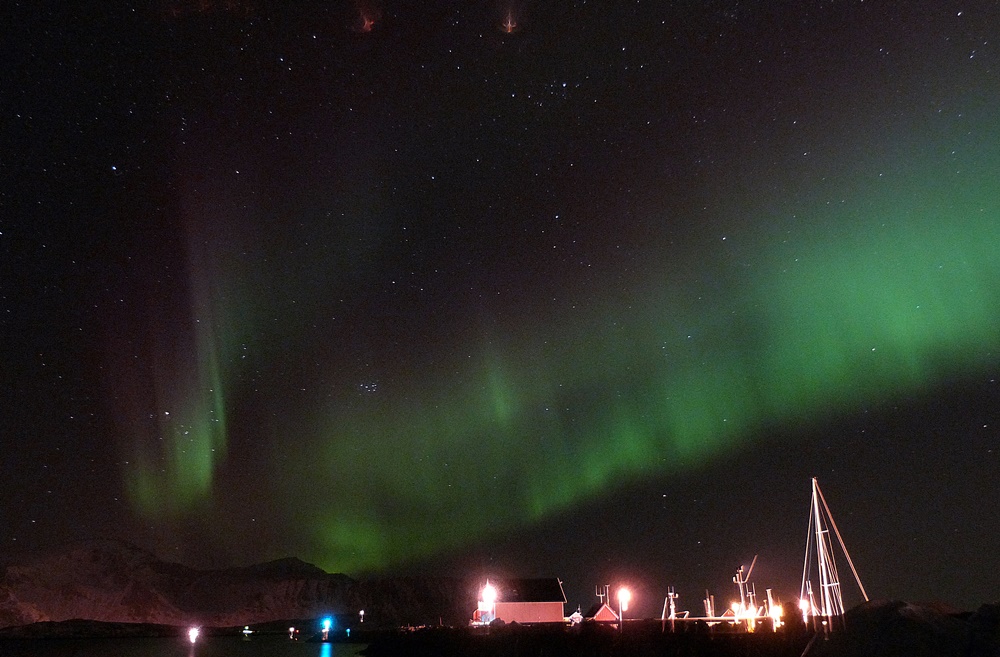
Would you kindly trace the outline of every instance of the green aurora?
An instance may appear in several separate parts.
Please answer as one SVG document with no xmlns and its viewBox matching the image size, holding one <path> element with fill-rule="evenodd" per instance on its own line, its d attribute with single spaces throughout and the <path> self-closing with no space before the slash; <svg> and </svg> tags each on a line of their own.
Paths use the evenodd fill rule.
<svg viewBox="0 0 1000 657">
<path fill-rule="evenodd" d="M 856 176 L 813 185 L 811 201 L 779 203 L 780 216 L 750 216 L 743 227 L 718 236 L 695 257 L 648 270 L 623 299 L 598 301 L 577 315 L 527 320 L 531 330 L 499 324 L 482 332 L 475 345 L 456 345 L 448 374 L 413 372 L 404 377 L 407 395 L 348 404 L 319 399 L 295 425 L 307 436 L 290 448 L 278 422 L 261 430 L 271 433 L 273 479 L 262 483 L 278 500 L 296 500 L 300 528 L 317 564 L 333 572 L 376 571 L 480 540 L 506 527 L 536 522 L 625 482 L 693 468 L 721 453 L 744 449 L 769 426 L 807 426 L 867 403 L 929 390 L 948 378 L 971 376 L 997 362 L 1000 345 L 1000 183 L 1000 136 L 986 129 L 995 139 L 965 145 L 964 171 L 957 171 L 940 143 L 909 149 L 909 165 L 885 167 L 859 163 Z M 221 329 L 198 332 L 198 374 L 190 385 L 183 432 L 162 432 L 171 465 L 162 470 L 140 460 L 128 473 L 135 507 L 150 518 L 200 512 L 214 495 L 213 476 L 226 449 L 224 391 L 236 387 L 237 361 L 231 357 L 238 343 Z M 845 202 L 829 203 L 822 194 L 825 189 L 840 189 Z M 253 328 L 270 333 L 260 310 Z"/>
<path fill-rule="evenodd" d="M 411 403 L 384 410 L 318 420 L 326 473 L 321 486 L 336 506 L 317 508 L 317 553 L 325 566 L 346 572 L 376 569 L 459 546 L 513 524 L 532 522 L 608 491 L 619 483 L 697 466 L 720 452 L 749 448 L 749 441 L 769 426 L 805 426 L 868 403 L 926 391 L 950 377 L 972 376 L 997 362 L 1000 345 L 1000 188 L 991 172 L 1000 171 L 1000 156 L 983 146 L 974 173 L 949 171 L 947 165 L 904 168 L 891 183 L 874 173 L 874 182 L 853 181 L 852 203 L 797 208 L 807 226 L 772 221 L 767 229 L 728 236 L 726 244 L 748 244 L 741 256 L 699 267 L 699 281 L 714 280 L 714 286 L 672 286 L 669 275 L 647 281 L 632 296 L 643 303 L 605 309 L 587 322 L 548 326 L 530 341 L 488 340 L 480 363 L 455 378 L 475 384 L 435 390 L 429 381 L 415 381 Z M 427 532 L 427 516 L 437 519 L 435 532 Z M 289 492 L 307 496 L 308 488 Z"/>
</svg>

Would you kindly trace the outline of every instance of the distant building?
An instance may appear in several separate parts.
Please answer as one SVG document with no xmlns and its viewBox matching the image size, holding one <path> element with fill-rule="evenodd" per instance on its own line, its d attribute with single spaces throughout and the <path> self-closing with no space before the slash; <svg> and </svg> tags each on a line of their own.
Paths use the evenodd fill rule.
<svg viewBox="0 0 1000 657">
<path fill-rule="evenodd" d="M 611 599 L 610 590 L 610 586 L 606 584 L 603 586 L 597 586 L 595 592 L 600 601 L 592 605 L 584 615 L 584 620 L 590 622 L 618 623 L 619 619 L 619 614 L 606 602 Z"/>
<path fill-rule="evenodd" d="M 516 622 L 521 624 L 540 623 L 565 623 L 564 608 L 566 598 L 561 581 L 555 577 L 544 579 L 527 579 L 489 580 L 496 590 L 496 600 L 490 604 L 481 600 L 472 622 L 487 622 L 494 617 L 508 623 Z M 493 607 L 493 611 L 486 611 L 488 607 Z"/>
<path fill-rule="evenodd" d="M 588 621 L 607 622 L 616 622 L 619 620 L 618 615 L 607 603 L 600 602 L 593 605 L 584 615 L 584 619 Z"/>
</svg>

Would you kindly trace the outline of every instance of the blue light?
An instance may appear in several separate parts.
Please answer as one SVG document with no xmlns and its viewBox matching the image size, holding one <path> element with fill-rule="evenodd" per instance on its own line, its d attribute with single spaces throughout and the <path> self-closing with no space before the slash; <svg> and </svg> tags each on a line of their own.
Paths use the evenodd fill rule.
<svg viewBox="0 0 1000 657">
<path fill-rule="evenodd" d="M 328 617 L 322 620 L 322 627 L 324 631 L 328 631 L 331 629 L 332 625 L 332 618 Z"/>
</svg>

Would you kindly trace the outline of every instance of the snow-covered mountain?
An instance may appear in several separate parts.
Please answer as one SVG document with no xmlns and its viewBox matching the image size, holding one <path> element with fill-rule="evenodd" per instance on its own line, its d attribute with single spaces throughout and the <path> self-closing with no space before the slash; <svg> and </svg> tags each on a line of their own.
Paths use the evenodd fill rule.
<svg viewBox="0 0 1000 657">
<path fill-rule="evenodd" d="M 356 583 L 347 576 L 330 574 L 317 567 L 295 559 L 287 559 L 241 568 L 218 570 L 199 570 L 160 560 L 146 550 L 118 541 L 88 541 L 13 560 L 4 567 L 0 581 L 0 627 L 47 621 L 82 619 L 116 622 L 179 624 L 194 622 L 210 625 L 225 626 L 288 618 L 306 618 L 349 609 L 352 595 L 358 594 Z"/>
</svg>

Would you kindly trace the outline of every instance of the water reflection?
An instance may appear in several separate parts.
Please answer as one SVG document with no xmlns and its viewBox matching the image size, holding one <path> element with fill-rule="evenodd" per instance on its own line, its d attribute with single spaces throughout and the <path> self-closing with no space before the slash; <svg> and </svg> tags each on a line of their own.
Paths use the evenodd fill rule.
<svg viewBox="0 0 1000 657">
<path fill-rule="evenodd" d="M 287 635 L 265 636 L 255 635 L 252 641 L 246 641 L 239 637 L 215 637 L 203 635 L 192 645 L 186 635 L 173 638 L 145 639 L 15 640 L 0 639 L 0 656 L 5 657 L 108 657 L 112 655 L 121 655 L 127 657 L 357 657 L 365 644 L 336 644 L 289 640 Z"/>
</svg>

